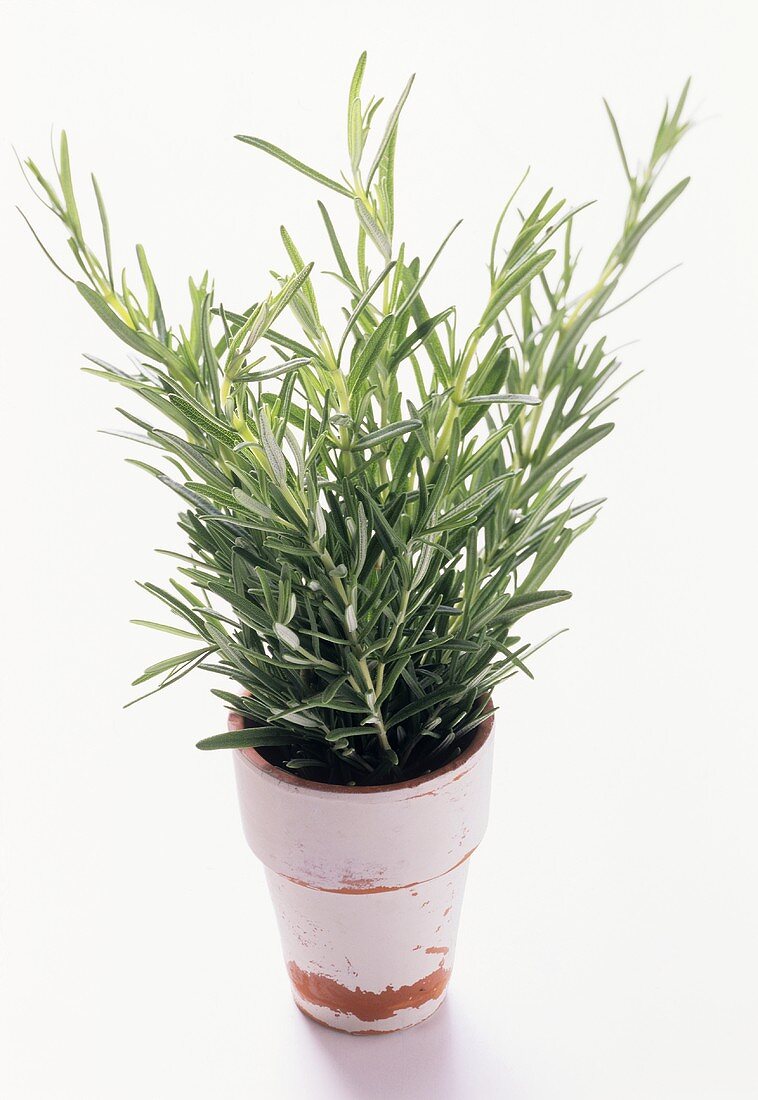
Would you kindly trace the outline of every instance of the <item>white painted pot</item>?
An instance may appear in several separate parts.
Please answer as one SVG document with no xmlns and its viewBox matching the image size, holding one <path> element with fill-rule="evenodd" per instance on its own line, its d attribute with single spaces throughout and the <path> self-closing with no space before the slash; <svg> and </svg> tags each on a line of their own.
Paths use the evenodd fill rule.
<svg viewBox="0 0 758 1100">
<path fill-rule="evenodd" d="M 322 1024 L 354 1034 L 398 1031 L 427 1019 L 442 1003 L 450 976 L 469 859 L 483 837 L 488 815 L 493 746 L 491 714 L 482 722 L 468 748 L 451 764 L 429 775 L 398 785 L 350 788 L 304 780 L 269 763 L 253 749 L 235 750 L 234 759 L 244 832 L 249 845 L 264 864 L 279 924 L 284 955 L 298 1008 Z M 243 728 L 240 715 L 231 715 L 230 729 Z"/>
</svg>

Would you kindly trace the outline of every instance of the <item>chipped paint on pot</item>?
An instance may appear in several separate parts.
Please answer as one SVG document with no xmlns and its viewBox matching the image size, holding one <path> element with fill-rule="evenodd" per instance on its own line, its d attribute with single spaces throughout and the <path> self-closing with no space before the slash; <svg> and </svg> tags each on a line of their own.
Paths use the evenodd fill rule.
<svg viewBox="0 0 758 1100">
<path fill-rule="evenodd" d="M 429 775 L 402 784 L 350 788 L 304 780 L 269 763 L 253 749 L 235 750 L 234 759 L 244 832 L 250 847 L 264 863 L 296 1005 L 319 1023 L 354 1034 L 391 1032 L 426 1020 L 442 1003 L 451 973 L 469 858 L 482 839 L 487 821 L 493 749 L 492 714 L 482 722 L 468 748 L 454 762 Z M 232 714 L 229 728 L 242 729 L 242 717 Z"/>
</svg>

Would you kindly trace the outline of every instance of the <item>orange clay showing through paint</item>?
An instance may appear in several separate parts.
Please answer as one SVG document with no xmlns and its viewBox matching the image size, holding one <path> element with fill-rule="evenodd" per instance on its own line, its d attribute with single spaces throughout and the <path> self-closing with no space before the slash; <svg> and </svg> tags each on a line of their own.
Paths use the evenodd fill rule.
<svg viewBox="0 0 758 1100">
<path fill-rule="evenodd" d="M 389 1019 L 403 1009 L 420 1007 L 429 1001 L 441 997 L 447 985 L 450 974 L 441 960 L 439 967 L 430 974 L 419 979 L 415 983 L 395 989 L 388 985 L 382 992 L 367 991 L 357 988 L 352 990 L 326 975 L 303 971 L 294 961 L 287 964 L 292 983 L 299 995 L 308 1003 L 342 1014 L 350 1015 L 367 1022 Z"/>
</svg>

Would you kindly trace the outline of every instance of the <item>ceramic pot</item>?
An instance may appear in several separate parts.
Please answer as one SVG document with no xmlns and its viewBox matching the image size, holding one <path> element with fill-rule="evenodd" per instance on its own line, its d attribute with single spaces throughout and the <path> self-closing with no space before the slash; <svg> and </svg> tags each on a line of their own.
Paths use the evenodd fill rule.
<svg viewBox="0 0 758 1100">
<path fill-rule="evenodd" d="M 467 749 L 451 764 L 419 779 L 395 785 L 350 788 L 305 780 L 272 765 L 253 749 L 234 750 L 234 762 L 246 841 L 265 866 L 295 1001 L 302 1011 L 324 1025 L 353 1034 L 384 1033 L 406 1028 L 427 1019 L 441 1005 L 450 978 L 469 859 L 484 835 L 488 813 L 493 747 L 492 714 L 483 720 Z M 242 717 L 230 715 L 230 729 L 242 729 Z"/>
</svg>

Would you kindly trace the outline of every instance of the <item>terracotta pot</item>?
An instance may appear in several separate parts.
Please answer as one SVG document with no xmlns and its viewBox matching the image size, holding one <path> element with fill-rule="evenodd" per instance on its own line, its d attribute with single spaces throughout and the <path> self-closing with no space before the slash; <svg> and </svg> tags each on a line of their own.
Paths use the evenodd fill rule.
<svg viewBox="0 0 758 1100">
<path fill-rule="evenodd" d="M 322 1024 L 354 1034 L 384 1033 L 406 1028 L 429 1018 L 443 1001 L 451 972 L 469 859 L 483 837 L 488 814 L 493 745 L 491 715 L 483 720 L 468 748 L 451 764 L 422 778 L 396 785 L 350 788 L 305 780 L 271 765 L 253 749 L 235 750 L 234 759 L 244 832 L 249 845 L 265 865 L 269 888 L 278 918 L 284 955 L 298 1008 Z M 240 715 L 230 717 L 230 729 L 243 728 Z"/>
</svg>

